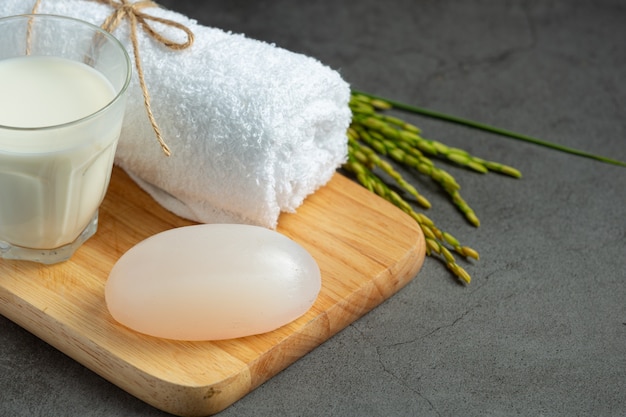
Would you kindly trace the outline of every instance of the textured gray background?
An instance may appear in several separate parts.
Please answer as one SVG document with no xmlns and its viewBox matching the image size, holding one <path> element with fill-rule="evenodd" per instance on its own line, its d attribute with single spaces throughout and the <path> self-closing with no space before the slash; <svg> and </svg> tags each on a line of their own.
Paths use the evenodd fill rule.
<svg viewBox="0 0 626 417">
<path fill-rule="evenodd" d="M 463 193 L 483 221 L 479 230 L 469 226 L 436 188 L 419 176 L 408 176 L 435 205 L 429 215 L 443 228 L 480 251 L 482 260 L 465 265 L 475 279 L 469 287 L 460 286 L 439 263 L 429 258 L 416 278 L 399 293 L 219 415 L 225 416 L 621 416 L 626 415 L 626 291 L 624 282 L 626 258 L 626 170 L 449 124 L 413 116 L 404 116 L 422 127 L 427 137 L 464 148 L 483 157 L 514 165 L 525 173 L 522 181 L 491 174 L 486 176 L 449 168 L 462 185 Z M 583 1 L 389 0 L 330 1 L 259 1 L 227 0 L 199 2 L 167 0 L 161 3 L 198 19 L 201 23 L 249 35 L 317 58 L 337 70 L 355 88 L 626 160 L 626 2 L 622 0 Z M 0 316 L 0 416 L 166 416 L 134 398 Z"/>
</svg>

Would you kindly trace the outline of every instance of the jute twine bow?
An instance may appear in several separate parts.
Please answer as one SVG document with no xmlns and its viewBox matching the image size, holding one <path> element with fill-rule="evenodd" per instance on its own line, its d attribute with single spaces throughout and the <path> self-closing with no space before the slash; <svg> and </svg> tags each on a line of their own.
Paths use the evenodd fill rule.
<svg viewBox="0 0 626 417">
<path fill-rule="evenodd" d="M 137 28 L 139 24 L 148 35 L 168 48 L 175 50 L 181 50 L 190 47 L 194 42 L 194 33 L 184 25 L 169 19 L 165 19 L 147 14 L 141 11 L 142 9 L 160 6 L 152 1 L 144 0 L 133 3 L 128 0 L 90 0 L 103 4 L 109 5 L 115 10 L 106 19 L 100 27 L 110 33 L 118 27 L 122 20 L 128 19 L 130 26 L 130 36 L 132 44 L 135 64 L 147 114 L 160 146 L 166 156 L 171 155 L 171 151 L 163 139 L 161 131 L 151 110 L 150 97 L 146 85 L 141 61 L 137 36 Z M 186 42 L 176 42 L 161 35 L 150 26 L 149 21 L 155 22 L 181 30 L 186 34 Z M 36 0 L 31 13 L 35 14 L 42 0 Z"/>
</svg>

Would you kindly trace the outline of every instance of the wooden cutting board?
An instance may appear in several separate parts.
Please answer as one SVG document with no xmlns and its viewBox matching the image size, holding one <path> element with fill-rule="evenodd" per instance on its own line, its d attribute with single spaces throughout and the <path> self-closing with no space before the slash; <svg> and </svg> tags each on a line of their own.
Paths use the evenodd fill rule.
<svg viewBox="0 0 626 417">
<path fill-rule="evenodd" d="M 318 299 L 309 312 L 295 321 L 269 333 L 237 339 L 211 342 L 177 342 L 138 334 L 117 323 L 109 314 L 104 301 L 104 287 L 109 271 L 120 256 L 134 245 L 149 236 L 171 228 L 192 224 L 165 210 L 135 185 L 123 171 L 115 167 L 108 194 L 101 208 L 99 231 L 68 261 L 51 267 L 23 261 L 0 260 L 0 313 L 131 394 L 164 411 L 181 416 L 205 416 L 220 412 L 395 293 L 416 275 L 424 260 L 424 238 L 416 223 L 392 205 L 338 174 L 325 186 L 309 197 L 296 213 L 280 215 L 278 231 L 303 245 L 318 262 L 322 273 L 323 286 Z"/>
</svg>

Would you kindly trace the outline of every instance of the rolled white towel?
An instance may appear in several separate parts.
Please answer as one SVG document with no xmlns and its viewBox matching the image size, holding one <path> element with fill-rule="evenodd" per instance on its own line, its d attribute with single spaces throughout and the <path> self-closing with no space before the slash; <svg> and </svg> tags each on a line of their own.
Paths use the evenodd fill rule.
<svg viewBox="0 0 626 417">
<path fill-rule="evenodd" d="M 133 74 L 122 133 L 115 161 L 162 206 L 181 216 L 201 223 L 245 223 L 275 228 L 281 211 L 292 212 L 313 192 L 328 182 L 347 155 L 346 131 L 352 116 L 348 106 L 350 88 L 338 73 L 311 57 L 291 52 L 273 45 L 214 28 L 203 26 L 181 14 L 156 7 L 141 9 L 144 13 L 178 22 L 188 27 L 195 34 L 195 43 L 188 49 L 173 51 L 160 44 L 138 28 L 137 32 L 141 59 L 154 116 L 173 155 L 166 157 L 159 146 L 146 113 L 137 75 Z M 37 12 L 75 17 L 100 26 L 112 12 L 112 7 L 87 0 L 42 0 Z M 0 6 L 0 16 L 29 13 L 35 1 L 3 0 Z M 184 42 L 187 36 L 178 29 L 152 22 L 153 27 L 165 37 Z M 125 46 L 132 58 L 129 24 L 125 20 L 113 33 Z"/>
</svg>

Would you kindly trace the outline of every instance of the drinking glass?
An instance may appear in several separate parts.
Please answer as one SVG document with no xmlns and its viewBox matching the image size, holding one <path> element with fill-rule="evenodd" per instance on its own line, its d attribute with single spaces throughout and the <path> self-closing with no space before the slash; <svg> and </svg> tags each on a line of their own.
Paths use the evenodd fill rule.
<svg viewBox="0 0 626 417">
<path fill-rule="evenodd" d="M 126 104 L 126 91 L 131 77 L 131 64 L 124 46 L 112 35 L 92 24 L 69 17 L 37 14 L 0 18 L 0 258 L 19 259 L 51 264 L 67 260 L 96 232 L 98 225 L 98 210 L 108 187 Z"/>
</svg>

